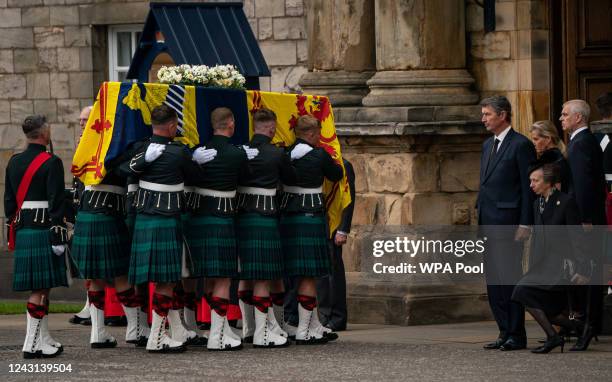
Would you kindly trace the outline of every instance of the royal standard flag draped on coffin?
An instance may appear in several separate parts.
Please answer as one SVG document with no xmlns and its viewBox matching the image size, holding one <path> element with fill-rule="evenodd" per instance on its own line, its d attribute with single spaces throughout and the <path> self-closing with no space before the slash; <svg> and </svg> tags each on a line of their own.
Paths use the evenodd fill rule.
<svg viewBox="0 0 612 382">
<path fill-rule="evenodd" d="M 229 107 L 235 115 L 236 129 L 232 142 L 236 144 L 246 144 L 252 135 L 252 114 L 262 106 L 273 110 L 277 115 L 278 124 L 273 143 L 282 146 L 290 146 L 295 140 L 293 129 L 299 116 L 309 114 L 320 120 L 322 127 L 320 145 L 342 166 L 341 148 L 335 132 L 332 107 L 327 97 L 319 96 L 225 89 L 151 83 L 104 82 L 101 87 L 74 156 L 71 171 L 86 185 L 98 184 L 106 173 L 105 164 L 117 157 L 133 143 L 151 136 L 151 120 L 150 113 L 153 108 L 163 103 L 173 108 L 179 117 L 178 140 L 192 148 L 201 145 L 205 146 L 212 135 L 210 114 L 213 109 L 220 106 Z M 324 186 L 330 234 L 340 225 L 342 211 L 351 201 L 346 175 L 340 182 L 334 183 L 326 181 Z"/>
</svg>

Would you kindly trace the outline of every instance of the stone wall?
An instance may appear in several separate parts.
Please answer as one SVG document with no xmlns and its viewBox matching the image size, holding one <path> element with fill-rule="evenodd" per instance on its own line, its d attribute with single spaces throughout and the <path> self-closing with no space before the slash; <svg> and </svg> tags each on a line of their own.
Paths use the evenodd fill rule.
<svg viewBox="0 0 612 382">
<path fill-rule="evenodd" d="M 502 94 L 508 97 L 515 111 L 513 126 L 523 133 L 527 133 L 531 124 L 535 121 L 549 118 L 550 96 L 549 61 L 549 35 L 548 2 L 543 0 L 497 0 L 495 5 L 496 15 L 496 31 L 484 34 L 483 9 L 473 0 L 467 0 L 467 28 L 470 46 L 469 59 L 469 68 L 476 81 L 477 87 L 482 97 L 494 94 Z"/>
<path fill-rule="evenodd" d="M 353 164 L 356 177 L 356 203 L 359 207 L 355 209 L 351 234 L 344 254 L 347 270 L 352 272 L 367 271 L 361 268 L 361 242 L 365 234 L 372 226 L 389 225 L 468 225 L 477 223 L 474 209 L 478 187 L 480 148 L 486 135 L 484 130 L 478 123 L 459 121 L 406 123 L 399 128 L 393 124 L 364 124 L 358 127 L 352 127 L 347 123 L 339 123 L 339 129 L 344 156 Z"/>
</svg>

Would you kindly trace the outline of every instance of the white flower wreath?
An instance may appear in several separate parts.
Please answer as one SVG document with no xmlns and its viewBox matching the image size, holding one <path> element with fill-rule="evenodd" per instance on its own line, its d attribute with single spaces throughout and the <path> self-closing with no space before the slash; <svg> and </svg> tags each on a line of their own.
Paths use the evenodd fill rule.
<svg viewBox="0 0 612 382">
<path fill-rule="evenodd" d="M 217 65 L 213 67 L 209 67 L 205 65 L 188 65 L 184 64 L 177 66 L 162 66 L 158 71 L 157 76 L 160 83 L 169 84 L 177 84 L 239 89 L 243 89 L 246 81 L 243 75 L 232 65 Z"/>
</svg>

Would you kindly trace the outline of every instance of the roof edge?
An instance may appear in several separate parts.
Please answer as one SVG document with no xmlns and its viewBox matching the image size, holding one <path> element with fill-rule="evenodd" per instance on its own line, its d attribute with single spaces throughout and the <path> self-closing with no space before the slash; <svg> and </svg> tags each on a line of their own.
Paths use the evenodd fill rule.
<svg viewBox="0 0 612 382">
<path fill-rule="evenodd" d="M 197 7 L 208 8 L 231 7 L 238 7 L 243 8 L 243 3 L 239 2 L 215 2 L 209 3 L 187 2 L 152 2 L 148 5 L 150 5 L 150 9 L 164 7 Z"/>
</svg>

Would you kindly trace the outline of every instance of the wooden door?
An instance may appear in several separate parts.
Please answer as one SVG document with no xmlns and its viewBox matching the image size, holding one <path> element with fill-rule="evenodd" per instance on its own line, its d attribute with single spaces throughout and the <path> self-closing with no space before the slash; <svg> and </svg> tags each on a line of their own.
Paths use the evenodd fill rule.
<svg viewBox="0 0 612 382">
<path fill-rule="evenodd" d="M 560 104 L 566 100 L 578 98 L 587 100 L 592 107 L 591 120 L 599 120 L 600 116 L 595 106 L 595 101 L 600 94 L 607 91 L 612 91 L 612 0 L 569 0 L 559 1 L 553 0 L 553 3 L 561 3 L 562 25 L 562 43 L 563 55 L 562 59 L 563 83 L 562 100 L 557 101 L 555 116 L 558 118 Z"/>
</svg>

